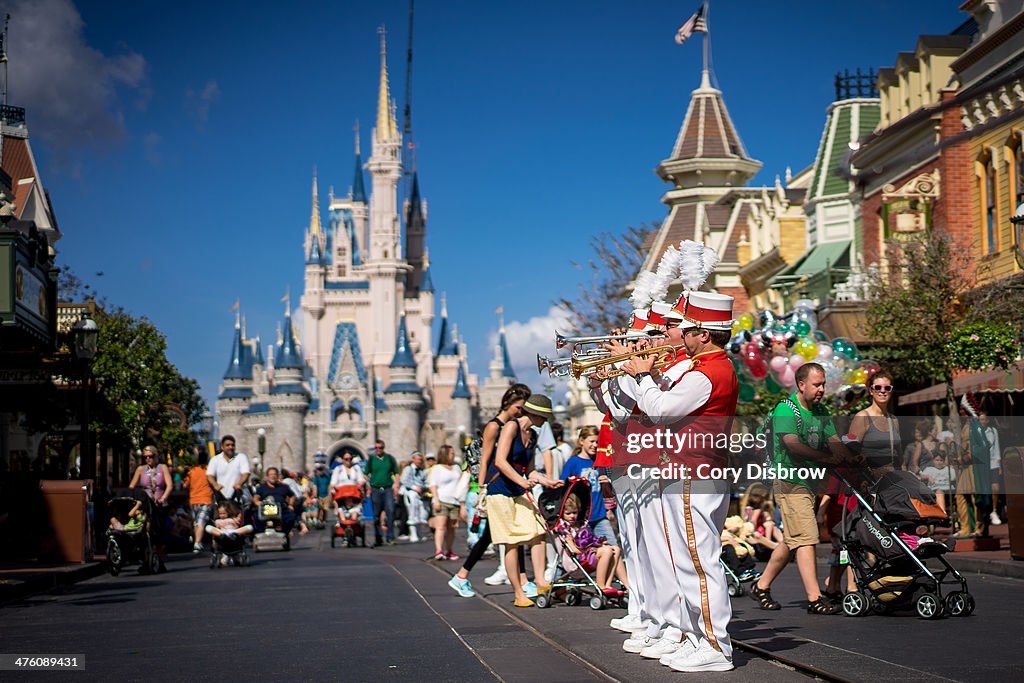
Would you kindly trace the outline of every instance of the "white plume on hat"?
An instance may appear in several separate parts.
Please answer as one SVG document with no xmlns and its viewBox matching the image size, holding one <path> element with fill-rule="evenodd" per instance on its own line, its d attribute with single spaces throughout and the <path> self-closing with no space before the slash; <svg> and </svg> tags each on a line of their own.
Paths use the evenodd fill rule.
<svg viewBox="0 0 1024 683">
<path fill-rule="evenodd" d="M 672 282 L 675 278 L 679 268 L 681 253 L 671 244 L 663 254 L 656 270 L 656 281 L 652 291 L 652 297 L 654 301 L 662 301 L 667 297 L 668 291 Z"/>
<path fill-rule="evenodd" d="M 647 308 L 654 298 L 653 294 L 653 290 L 657 283 L 657 276 L 652 271 L 642 271 L 636 277 L 633 290 L 629 298 L 629 300 L 635 309 Z"/>
<path fill-rule="evenodd" d="M 713 248 L 707 247 L 703 244 L 692 240 L 682 240 L 679 246 L 679 275 L 685 291 L 696 291 L 704 284 L 719 262 L 719 256 Z"/>
</svg>

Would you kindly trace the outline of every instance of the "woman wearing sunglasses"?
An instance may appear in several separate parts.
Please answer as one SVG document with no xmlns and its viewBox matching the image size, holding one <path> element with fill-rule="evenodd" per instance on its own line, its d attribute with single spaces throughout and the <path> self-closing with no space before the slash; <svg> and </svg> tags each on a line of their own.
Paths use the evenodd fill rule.
<svg viewBox="0 0 1024 683">
<path fill-rule="evenodd" d="M 898 423 L 891 411 L 893 384 L 892 376 L 885 370 L 880 370 L 870 379 L 869 390 L 872 401 L 868 407 L 855 415 L 850 426 L 850 432 L 862 445 L 861 453 L 873 479 L 899 468 L 899 454 L 902 449 Z"/>
</svg>

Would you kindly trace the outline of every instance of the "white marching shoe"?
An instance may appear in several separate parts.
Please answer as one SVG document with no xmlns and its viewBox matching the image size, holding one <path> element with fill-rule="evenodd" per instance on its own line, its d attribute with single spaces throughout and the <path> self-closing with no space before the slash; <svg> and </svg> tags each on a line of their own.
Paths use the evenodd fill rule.
<svg viewBox="0 0 1024 683">
<path fill-rule="evenodd" d="M 627 633 L 631 633 L 641 628 L 645 628 L 642 620 L 639 615 L 627 615 L 623 617 L 611 619 L 609 623 L 610 627 Z"/>
<path fill-rule="evenodd" d="M 688 638 L 684 637 L 677 649 L 664 655 L 659 659 L 659 663 L 665 666 L 671 666 L 671 661 L 675 658 L 683 658 L 690 655 L 696 651 L 696 647 Z"/>
<path fill-rule="evenodd" d="M 640 655 L 644 658 L 660 660 L 663 656 L 675 653 L 680 647 L 681 643 L 662 638 L 657 641 L 653 644 L 641 650 Z"/>
<path fill-rule="evenodd" d="M 675 656 L 670 659 L 668 666 L 674 670 L 682 672 L 723 672 L 733 670 L 734 666 L 731 659 L 712 647 L 707 641 L 701 641 L 695 650 L 684 655 Z"/>
<path fill-rule="evenodd" d="M 646 630 L 642 631 L 636 632 L 628 639 L 623 642 L 623 650 L 627 652 L 637 654 L 641 653 L 644 649 L 653 645 L 662 639 L 648 636 Z"/>
</svg>

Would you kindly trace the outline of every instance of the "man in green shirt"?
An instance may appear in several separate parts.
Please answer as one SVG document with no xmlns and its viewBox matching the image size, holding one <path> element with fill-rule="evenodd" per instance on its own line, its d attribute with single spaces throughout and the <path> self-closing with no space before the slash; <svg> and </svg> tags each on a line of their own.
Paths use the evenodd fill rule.
<svg viewBox="0 0 1024 683">
<path fill-rule="evenodd" d="M 762 609 L 776 610 L 782 607 L 770 594 L 770 585 L 794 555 L 808 599 L 808 612 L 814 614 L 838 614 L 842 608 L 821 595 L 816 566 L 815 547 L 819 539 L 815 511 L 815 486 L 823 483 L 803 479 L 793 470 L 797 467 L 832 465 L 853 462 L 854 458 L 838 438 L 827 409 L 821 403 L 825 393 L 826 376 L 823 367 L 816 363 L 807 363 L 797 370 L 796 377 L 797 391 L 773 408 L 773 428 L 774 468 L 783 475 L 775 480 L 774 491 L 783 521 L 784 543 L 777 546 L 759 580 L 751 589 L 751 595 Z"/>
<path fill-rule="evenodd" d="M 371 489 L 371 499 L 374 519 L 375 547 L 382 545 L 383 539 L 380 524 L 381 513 L 385 512 L 387 544 L 395 545 L 394 521 L 396 496 L 398 491 L 398 479 L 399 471 L 397 463 L 393 456 L 385 452 L 385 442 L 378 438 L 375 442 L 374 454 L 367 459 L 365 473 L 368 478 Z"/>
</svg>

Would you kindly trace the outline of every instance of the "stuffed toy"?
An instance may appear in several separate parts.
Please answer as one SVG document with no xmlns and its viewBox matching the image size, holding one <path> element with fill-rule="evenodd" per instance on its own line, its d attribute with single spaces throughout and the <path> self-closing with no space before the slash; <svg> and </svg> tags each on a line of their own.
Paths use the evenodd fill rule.
<svg viewBox="0 0 1024 683">
<path fill-rule="evenodd" d="M 754 533 L 754 528 L 752 523 L 744 521 L 742 517 L 735 515 L 727 518 L 725 522 L 721 537 L 723 545 L 731 545 L 735 548 L 737 556 L 741 558 L 754 554 L 754 547 L 748 542 L 748 538 Z"/>
</svg>

